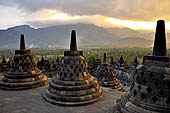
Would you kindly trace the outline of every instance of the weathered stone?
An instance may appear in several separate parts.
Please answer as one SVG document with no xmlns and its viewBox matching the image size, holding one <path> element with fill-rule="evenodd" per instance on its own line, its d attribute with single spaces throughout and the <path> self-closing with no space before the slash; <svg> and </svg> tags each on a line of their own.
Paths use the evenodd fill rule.
<svg viewBox="0 0 170 113">
<path fill-rule="evenodd" d="M 3 75 L 3 73 L 9 71 L 10 67 L 9 64 L 9 60 L 7 63 L 5 56 L 4 58 L 3 56 L 2 61 L 0 64 L 0 75 Z"/>
<path fill-rule="evenodd" d="M 3 74 L 3 77 L 0 82 L 0 87 L 1 89 L 14 90 L 20 90 L 33 88 L 42 86 L 46 84 L 47 84 L 48 80 L 46 76 L 44 75 L 36 68 L 34 60 L 32 55 L 31 54 L 30 50 L 26 50 L 25 46 L 24 35 L 21 35 L 20 50 L 16 50 L 15 52 L 15 56 L 14 56 L 12 61 L 12 65 L 11 69 L 7 72 Z"/>
<path fill-rule="evenodd" d="M 114 70 L 110 65 L 109 63 L 106 63 L 106 53 L 104 53 L 103 63 L 99 65 L 98 69 L 97 67 L 96 77 L 100 85 L 105 87 L 109 87 L 120 90 L 123 90 L 123 88 L 119 81 L 114 74 Z"/>
<path fill-rule="evenodd" d="M 92 63 L 88 68 L 88 69 L 90 73 L 93 77 L 96 77 L 96 72 L 98 67 L 101 63 L 101 61 L 98 57 L 98 56 L 97 54 L 96 59 L 94 59 Z"/>
<path fill-rule="evenodd" d="M 51 64 L 46 56 L 44 60 L 44 57 L 42 56 L 41 60 L 37 62 L 37 66 L 42 72 L 44 74 L 48 77 L 51 78 L 55 76 L 57 71 L 56 66 L 56 64 L 54 62 L 52 63 Z"/>
<path fill-rule="evenodd" d="M 130 92 L 119 100 L 118 99 L 117 104 L 112 112 L 117 113 L 117 112 L 122 113 L 169 113 L 170 111 L 170 80 L 169 75 L 170 77 L 169 71 L 170 73 L 169 62 L 169 57 L 165 56 L 166 54 L 166 47 L 165 30 L 164 21 L 161 20 L 157 22 L 157 28 L 155 38 L 154 48 L 153 52 L 153 56 L 144 56 L 143 61 L 143 63 L 137 67 L 133 76 L 133 82 L 130 89 Z"/>
<path fill-rule="evenodd" d="M 58 74 L 52 79 L 50 80 L 48 88 L 43 96 L 43 97 L 46 101 L 53 104 L 57 104 L 67 106 L 74 106 L 85 105 L 93 103 L 103 98 L 102 93 L 102 91 L 97 81 L 94 77 L 93 78 L 87 70 L 87 63 L 82 51 L 77 51 L 76 36 L 76 34 L 74 30 L 72 31 L 71 40 L 70 51 L 65 51 L 64 53 L 64 57 L 62 57 Z"/>
</svg>

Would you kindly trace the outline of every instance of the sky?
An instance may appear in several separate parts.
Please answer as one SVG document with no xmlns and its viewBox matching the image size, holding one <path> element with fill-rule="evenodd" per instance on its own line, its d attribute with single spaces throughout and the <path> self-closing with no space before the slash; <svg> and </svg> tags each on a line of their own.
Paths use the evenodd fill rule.
<svg viewBox="0 0 170 113">
<path fill-rule="evenodd" d="M 156 21 L 161 19 L 165 20 L 166 24 L 166 29 L 170 30 L 170 0 L 0 0 L 0 15 L 1 13 L 0 22 L 0 29 L 6 29 L 13 26 L 24 25 L 29 25 L 36 28 L 62 24 L 85 23 L 91 23 L 101 27 L 127 27 L 136 30 L 154 30 L 156 26 Z"/>
</svg>

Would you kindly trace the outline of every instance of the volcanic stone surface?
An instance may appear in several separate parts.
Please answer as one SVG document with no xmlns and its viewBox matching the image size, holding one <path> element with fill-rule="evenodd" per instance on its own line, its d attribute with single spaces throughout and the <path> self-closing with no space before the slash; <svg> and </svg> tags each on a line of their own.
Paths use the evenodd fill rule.
<svg viewBox="0 0 170 113">
<path fill-rule="evenodd" d="M 116 113 L 170 113 L 170 72 L 169 61 L 169 57 L 165 56 L 166 54 L 166 45 L 165 28 L 164 21 L 160 19 L 157 23 L 157 26 L 155 38 L 153 53 L 153 56 L 144 56 L 142 64 L 137 66 L 137 68 L 133 77 L 133 83 L 130 89 L 130 92 L 119 100 L 117 101 L 117 105 L 111 110 L 109 111 Z"/>
<path fill-rule="evenodd" d="M 65 51 L 64 53 L 64 57 L 62 57 L 58 74 L 49 82 L 49 86 L 44 95 L 43 96 L 46 101 L 51 103 L 53 104 L 57 104 L 67 106 L 76 106 L 85 105 L 96 102 L 102 99 L 103 99 L 102 91 L 96 79 L 90 75 L 90 74 L 87 69 L 87 63 L 82 51 L 77 51 L 76 34 L 75 30 L 73 30 L 71 34 L 71 38 L 70 51 Z"/>
<path fill-rule="evenodd" d="M 94 59 L 89 68 L 89 70 L 90 74 L 94 77 L 96 77 L 96 72 L 98 67 L 101 63 L 101 61 L 98 57 L 98 56 L 97 54 L 96 59 Z"/>
<path fill-rule="evenodd" d="M 52 65 L 49 61 L 47 57 L 45 59 L 42 55 L 42 57 L 40 61 L 38 61 L 37 65 L 38 69 L 40 69 L 44 75 L 45 75 L 50 78 L 54 77 L 56 74 L 55 70 L 53 68 L 52 70 Z"/>
<path fill-rule="evenodd" d="M 47 102 L 41 97 L 44 93 L 44 91 L 48 86 L 47 85 L 34 89 L 18 91 L 14 91 L 2 90 L 0 88 L 0 113 L 107 113 L 108 109 L 112 108 L 115 104 L 117 99 L 119 99 L 124 93 L 125 92 L 121 92 L 114 89 L 106 88 L 102 88 L 103 92 L 103 94 L 105 97 L 102 101 L 92 104 L 86 106 L 72 107 L 58 106 L 51 104 Z"/>
<path fill-rule="evenodd" d="M 9 71 L 10 66 L 9 65 L 9 61 L 8 63 L 5 57 L 4 58 L 3 56 L 2 61 L 0 64 L 0 75 L 3 75 L 3 73 Z"/>
<path fill-rule="evenodd" d="M 123 88 L 119 81 L 114 74 L 114 70 L 110 65 L 109 63 L 106 63 L 106 53 L 104 53 L 104 56 L 103 63 L 99 65 L 98 69 L 97 67 L 96 77 L 100 85 L 105 87 L 109 87 L 120 90 L 123 90 Z"/>
<path fill-rule="evenodd" d="M 12 65 L 11 69 L 7 72 L 3 74 L 3 78 L 0 81 L 0 87 L 1 89 L 14 90 L 20 90 L 33 88 L 42 86 L 46 84 L 47 84 L 48 81 L 46 76 L 42 74 L 39 70 L 39 69 L 36 68 L 34 60 L 32 55 L 31 54 L 30 50 L 26 50 L 25 44 L 24 35 L 21 35 L 20 48 L 20 50 L 16 50 L 12 61 Z"/>
</svg>

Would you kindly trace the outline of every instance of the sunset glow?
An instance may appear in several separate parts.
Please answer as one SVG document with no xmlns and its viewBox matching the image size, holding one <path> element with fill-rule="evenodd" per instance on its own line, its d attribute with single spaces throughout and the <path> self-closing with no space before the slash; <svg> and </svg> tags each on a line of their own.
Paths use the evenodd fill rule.
<svg viewBox="0 0 170 113">
<path fill-rule="evenodd" d="M 149 22 L 137 21 L 123 20 L 112 18 L 107 18 L 104 20 L 114 25 L 116 25 L 122 27 L 126 27 L 137 30 L 139 29 L 146 30 L 154 30 L 156 26 L 156 22 Z M 166 29 L 170 30 L 170 22 L 166 22 Z"/>
</svg>

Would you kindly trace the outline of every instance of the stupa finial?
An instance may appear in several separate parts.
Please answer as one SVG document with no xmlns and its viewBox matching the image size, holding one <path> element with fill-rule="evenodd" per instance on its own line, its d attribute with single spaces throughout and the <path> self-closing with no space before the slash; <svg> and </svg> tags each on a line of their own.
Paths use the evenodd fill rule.
<svg viewBox="0 0 170 113">
<path fill-rule="evenodd" d="M 138 61 L 137 57 L 135 57 L 134 62 L 134 63 L 138 63 Z"/>
<path fill-rule="evenodd" d="M 166 41 L 165 28 L 165 24 L 164 20 L 158 20 L 157 23 L 156 31 L 155 36 L 155 38 L 153 50 L 153 55 L 156 56 L 166 56 Z"/>
<path fill-rule="evenodd" d="M 104 63 L 106 63 L 106 53 L 104 53 L 103 62 Z"/>
<path fill-rule="evenodd" d="M 20 50 L 26 50 L 25 42 L 24 35 L 25 34 L 21 34 L 20 41 Z"/>
<path fill-rule="evenodd" d="M 76 36 L 76 30 L 72 30 L 71 34 L 71 38 L 70 51 L 77 51 L 77 47 Z"/>
</svg>

